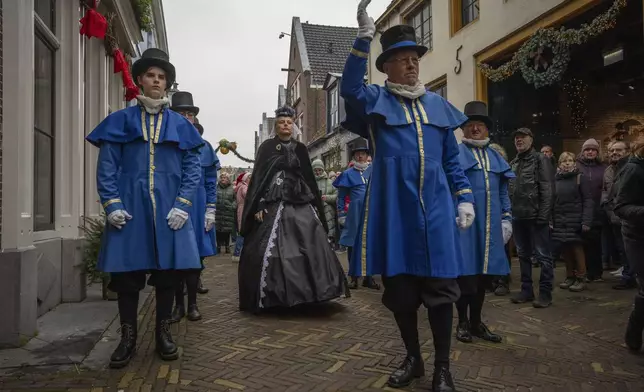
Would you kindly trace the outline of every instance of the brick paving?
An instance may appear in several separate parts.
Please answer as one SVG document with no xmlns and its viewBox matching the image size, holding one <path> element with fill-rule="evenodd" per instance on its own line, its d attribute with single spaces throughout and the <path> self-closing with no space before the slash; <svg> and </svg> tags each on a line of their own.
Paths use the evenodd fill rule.
<svg viewBox="0 0 644 392">
<path fill-rule="evenodd" d="M 392 317 L 380 303 L 380 293 L 364 289 L 356 290 L 352 298 L 296 312 L 291 311 L 259 316 L 244 315 L 237 310 L 236 265 L 224 256 L 210 259 L 204 281 L 212 291 L 199 299 L 204 319 L 195 323 L 184 321 L 174 327 L 181 352 L 180 360 L 173 362 L 163 362 L 154 355 L 153 306 L 145 305 L 141 319 L 138 355 L 126 369 L 116 371 L 107 369 L 99 372 L 81 369 L 22 369 L 0 380 L 0 390 L 108 392 L 115 391 L 371 391 L 392 390 L 386 387 L 387 376 L 403 357 L 404 350 Z M 503 344 L 482 343 L 464 344 L 453 340 L 452 369 L 459 391 L 644 391 L 644 355 L 631 355 L 622 345 L 622 336 L 633 293 L 610 290 L 611 282 L 591 284 L 589 291 L 577 294 L 556 289 L 554 306 L 545 310 L 534 309 L 529 305 L 513 305 L 504 297 L 488 296 L 484 319 L 506 338 Z M 425 313 L 422 309 L 420 327 L 424 355 L 430 371 L 426 377 L 415 382 L 407 391 L 429 391 L 431 382 L 432 344 Z M 560 278 L 563 271 L 559 268 L 556 275 Z"/>
</svg>

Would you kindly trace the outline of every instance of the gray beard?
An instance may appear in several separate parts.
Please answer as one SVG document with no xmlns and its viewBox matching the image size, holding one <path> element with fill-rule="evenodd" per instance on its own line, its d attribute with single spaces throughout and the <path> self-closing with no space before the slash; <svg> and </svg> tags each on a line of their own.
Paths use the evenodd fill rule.
<svg viewBox="0 0 644 392">
<path fill-rule="evenodd" d="M 386 81 L 385 84 L 386 88 L 392 93 L 399 96 L 410 99 L 416 99 L 424 95 L 426 91 L 425 87 L 419 80 L 415 86 L 404 85 L 390 82 L 391 81 Z"/>
</svg>

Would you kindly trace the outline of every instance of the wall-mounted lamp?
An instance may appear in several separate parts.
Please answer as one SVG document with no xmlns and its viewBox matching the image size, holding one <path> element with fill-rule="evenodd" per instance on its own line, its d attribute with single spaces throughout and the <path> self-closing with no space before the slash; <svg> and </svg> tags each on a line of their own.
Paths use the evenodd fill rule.
<svg viewBox="0 0 644 392">
<path fill-rule="evenodd" d="M 287 33 L 283 32 L 281 32 L 279 36 L 279 40 L 280 39 L 284 38 L 284 36 L 288 36 L 290 37 L 291 35 Z"/>
<path fill-rule="evenodd" d="M 624 51 L 622 47 L 618 47 L 618 48 L 613 49 L 603 53 L 603 56 L 604 66 L 608 66 L 624 60 Z"/>
</svg>

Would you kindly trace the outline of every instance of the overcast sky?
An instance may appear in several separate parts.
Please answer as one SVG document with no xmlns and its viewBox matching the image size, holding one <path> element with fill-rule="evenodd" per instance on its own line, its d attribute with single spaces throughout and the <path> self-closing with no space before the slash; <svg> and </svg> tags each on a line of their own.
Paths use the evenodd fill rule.
<svg viewBox="0 0 644 392">
<path fill-rule="evenodd" d="M 357 27 L 356 10 L 358 0 L 163 0 L 169 46 L 170 61 L 176 66 L 179 89 L 193 93 L 196 106 L 200 107 L 199 119 L 205 130 L 204 137 L 216 147 L 221 138 L 238 142 L 238 150 L 242 156 L 252 159 L 254 150 L 254 134 L 262 120 L 262 113 L 272 116 L 277 104 L 278 84 L 286 84 L 286 73 L 280 70 L 288 67 L 290 37 L 278 39 L 280 32 L 291 33 L 292 17 L 299 16 L 302 22 L 328 25 Z M 373 0 L 368 9 L 370 15 L 375 19 L 383 13 L 390 0 Z M 249 166 L 230 153 L 223 156 L 220 152 L 219 158 L 223 166 Z"/>
</svg>

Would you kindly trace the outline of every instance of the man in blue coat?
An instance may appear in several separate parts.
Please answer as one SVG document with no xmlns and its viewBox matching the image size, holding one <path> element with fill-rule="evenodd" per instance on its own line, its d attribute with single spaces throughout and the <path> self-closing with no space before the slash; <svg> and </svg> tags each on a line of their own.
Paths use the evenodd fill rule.
<svg viewBox="0 0 644 392">
<path fill-rule="evenodd" d="M 151 273 L 149 284 L 156 287 L 156 350 L 163 360 L 177 360 L 178 352 L 170 331 L 171 311 L 178 270 L 200 268 L 200 259 L 193 226 L 189 218 L 201 174 L 199 156 L 199 149 L 204 143 L 196 129 L 184 117 L 168 109 L 167 89 L 175 81 L 175 70 L 166 53 L 155 48 L 146 50 L 133 65 L 132 74 L 142 91 L 137 105 L 112 113 L 86 137 L 89 142 L 100 149 L 97 165 L 97 187 L 101 202 L 107 217 L 98 266 L 100 270 L 111 274 L 109 289 L 117 292 L 122 338 L 111 358 L 111 367 L 127 366 L 136 347 L 139 291 L 145 287 L 146 274 Z"/>
<path fill-rule="evenodd" d="M 197 305 L 197 293 L 205 294 L 209 290 L 203 287 L 200 276 L 203 269 L 205 257 L 214 256 L 216 252 L 216 245 L 215 232 L 211 229 L 215 221 L 216 204 L 217 172 L 220 167 L 219 161 L 210 143 L 204 140 L 204 145 L 200 148 L 201 178 L 193 203 L 193 213 L 190 215 L 194 229 L 201 259 L 201 269 L 189 269 L 182 271 L 175 293 L 175 308 L 172 313 L 172 322 L 178 322 L 187 315 L 184 299 L 184 286 L 187 290 L 188 304 L 187 319 L 191 321 L 199 321 L 202 317 Z M 192 93 L 184 91 L 178 91 L 172 97 L 171 110 L 176 111 L 192 123 L 202 137 L 204 129 L 198 122 L 197 116 L 200 108 L 194 105 Z"/>
<path fill-rule="evenodd" d="M 388 380 L 390 387 L 402 387 L 424 374 L 417 329 L 417 310 L 422 303 L 426 306 L 434 338 L 435 357 L 433 383 L 434 391 L 455 391 L 449 367 L 449 358 L 452 327 L 453 304 L 461 293 L 456 279 L 460 274 L 461 253 L 458 229 L 467 229 L 474 220 L 473 197 L 469 182 L 460 165 L 458 144 L 453 131 L 467 121 L 467 117 L 438 95 L 427 91 L 418 78 L 419 59 L 428 49 L 417 44 L 414 28 L 406 25 L 394 26 L 382 34 L 380 41 L 383 51 L 376 59 L 376 69 L 387 74 L 386 86 L 364 84 L 371 41 L 375 33 L 375 24 L 365 10 L 371 0 L 362 0 L 358 7 L 358 35 L 345 66 L 340 88 L 347 110 L 345 128 L 369 139 L 373 152 L 372 171 L 352 260 L 360 264 L 363 276 L 381 274 L 384 287 L 383 304 L 393 312 L 407 351 L 407 357 Z"/>
<path fill-rule="evenodd" d="M 354 244 L 358 235 L 358 229 L 360 224 L 366 192 L 367 186 L 371 172 L 371 167 L 367 161 L 369 148 L 367 141 L 363 138 L 359 138 L 353 143 L 352 152 L 354 162 L 353 166 L 341 173 L 336 179 L 332 185 L 338 189 L 337 205 L 338 213 L 338 221 L 342 229 L 339 244 L 347 247 L 347 254 L 349 262 L 349 275 L 352 279 L 351 289 L 358 289 L 358 278 L 362 276 L 362 270 L 357 259 L 352 258 Z M 363 287 L 379 290 L 380 286 L 375 282 L 372 276 L 364 276 Z M 347 195 L 349 200 L 347 204 Z"/>
<path fill-rule="evenodd" d="M 474 337 L 497 343 L 502 341 L 502 337 L 492 332 L 482 321 L 481 316 L 486 290 L 490 287 L 495 276 L 506 276 L 509 272 L 509 266 L 504 247 L 512 235 L 512 216 L 508 188 L 509 180 L 515 176 L 505 159 L 495 150 L 490 147 L 489 130 L 492 126 L 492 122 L 488 115 L 486 103 L 478 101 L 467 103 L 463 111 L 469 120 L 461 127 L 464 133 L 460 150 L 460 163 L 472 187 L 476 207 L 475 211 L 477 219 L 471 227 L 461 233 L 461 243 L 463 255 L 458 282 L 461 290 L 461 296 L 456 303 L 459 319 L 456 334 L 457 340 L 467 343 L 472 342 Z"/>
</svg>

